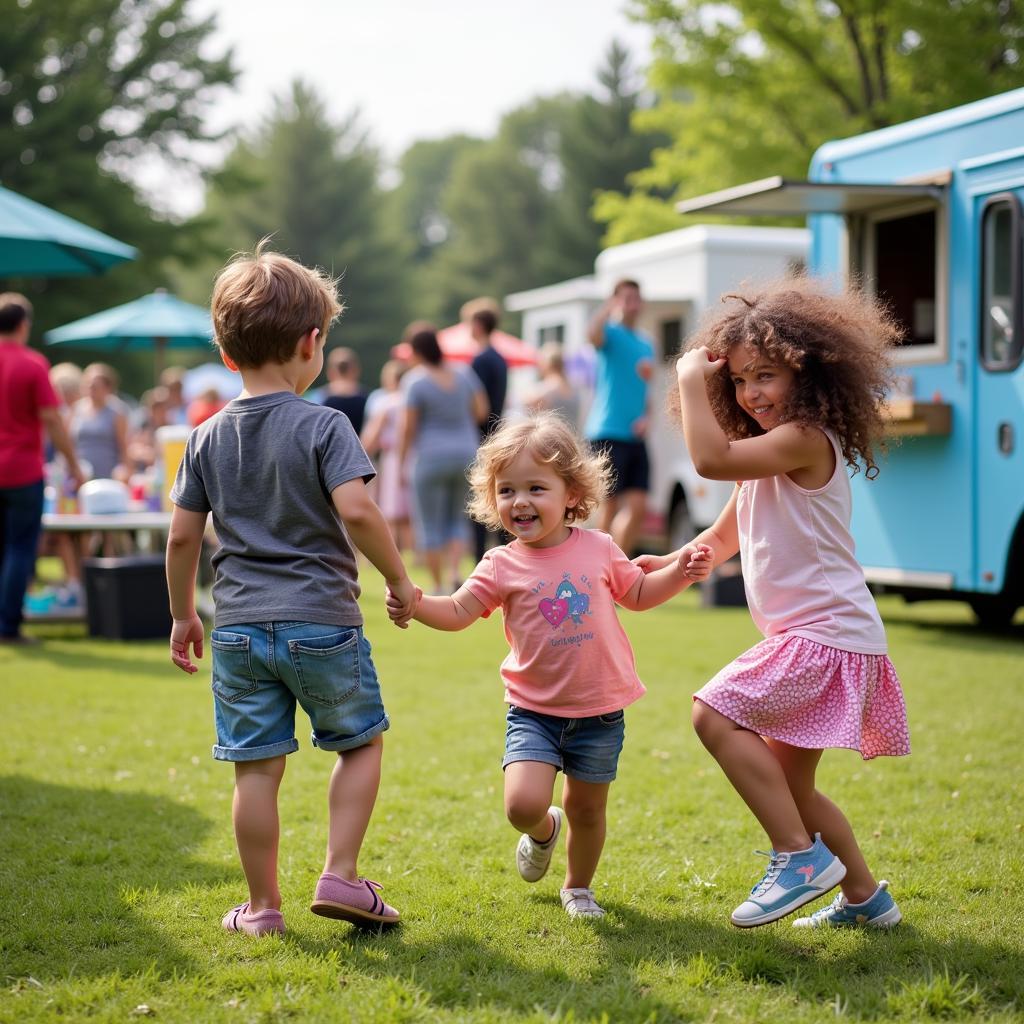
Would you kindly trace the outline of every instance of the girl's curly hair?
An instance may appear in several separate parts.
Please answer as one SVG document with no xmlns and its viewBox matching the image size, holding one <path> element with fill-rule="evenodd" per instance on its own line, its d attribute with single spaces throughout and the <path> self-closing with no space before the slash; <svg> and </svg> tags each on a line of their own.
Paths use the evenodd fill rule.
<svg viewBox="0 0 1024 1024">
<path fill-rule="evenodd" d="M 734 346 L 743 345 L 772 363 L 789 367 L 796 375 L 782 420 L 831 429 L 837 436 L 847 465 L 857 472 L 861 461 L 870 480 L 879 474 L 873 451 L 876 444 L 884 451 L 882 408 L 890 383 L 889 349 L 900 341 L 903 331 L 883 304 L 856 287 L 830 293 L 822 282 L 799 276 L 771 282 L 749 293 L 724 295 L 725 309 L 712 311 L 687 343 L 687 350 L 704 346 L 715 356 L 727 358 Z M 749 438 L 765 431 L 739 406 L 727 367 L 706 383 L 713 414 L 730 439 Z"/>
<path fill-rule="evenodd" d="M 549 465 L 574 493 L 578 498 L 576 505 L 565 510 L 565 522 L 585 521 L 609 492 L 611 467 L 606 453 L 591 450 L 564 419 L 551 412 L 535 414 L 524 420 L 503 425 L 479 447 L 476 457 L 469 470 L 470 498 L 467 508 L 473 518 L 491 529 L 503 529 L 498 511 L 495 485 L 498 473 L 527 449 L 539 463 Z"/>
</svg>

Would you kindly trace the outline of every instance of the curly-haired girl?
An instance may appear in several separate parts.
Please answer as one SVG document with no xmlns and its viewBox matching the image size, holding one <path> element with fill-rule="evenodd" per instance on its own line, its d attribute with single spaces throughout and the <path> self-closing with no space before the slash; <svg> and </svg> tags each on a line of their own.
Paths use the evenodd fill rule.
<svg viewBox="0 0 1024 1024">
<path fill-rule="evenodd" d="M 845 816 L 815 785 L 815 772 L 824 748 L 843 747 L 859 750 L 863 758 L 910 753 L 905 707 L 898 678 L 888 656 L 884 629 L 856 558 L 850 533 L 851 493 L 846 466 L 877 475 L 872 446 L 882 432 L 881 404 L 888 378 L 887 349 L 899 339 L 899 330 L 877 302 L 854 290 L 831 294 L 822 285 L 800 278 L 777 282 L 749 295 L 730 295 L 691 340 L 677 365 L 678 393 L 686 444 L 700 475 L 739 483 L 716 523 L 696 539 L 714 546 L 716 564 L 740 552 L 748 604 L 764 639 L 723 669 L 694 696 L 693 719 L 697 734 L 769 836 L 772 847 L 767 872 L 731 916 L 735 926 L 751 927 L 775 921 L 841 884 L 841 891 L 830 906 L 793 922 L 798 926 L 893 926 L 902 918 L 885 881 L 875 881 Z M 637 559 L 646 572 L 660 568 L 661 558 Z"/>
<path fill-rule="evenodd" d="M 505 757 L 505 810 L 510 823 L 522 833 L 516 849 L 517 868 L 524 881 L 537 882 L 546 874 L 565 817 L 567 824 L 567 868 L 560 900 L 570 917 L 603 917 L 590 886 L 605 842 L 607 797 L 624 738 L 624 708 L 646 692 L 637 676 L 633 654 L 613 606 L 642 611 L 662 603 L 694 581 L 707 576 L 713 553 L 706 544 L 689 544 L 661 568 L 646 575 L 605 534 L 579 527 L 606 494 L 609 472 L 606 455 L 590 451 L 564 420 L 550 413 L 501 427 L 480 449 L 470 472 L 472 516 L 492 528 L 501 527 L 515 538 L 507 545 L 491 549 L 454 596 L 421 597 L 412 618 L 439 630 L 461 630 L 500 606 L 510 650 L 501 667 L 508 710 Z M 565 772 L 562 808 L 550 806 L 557 770 Z M 397 602 L 388 605 L 399 625 L 405 621 Z"/>
</svg>

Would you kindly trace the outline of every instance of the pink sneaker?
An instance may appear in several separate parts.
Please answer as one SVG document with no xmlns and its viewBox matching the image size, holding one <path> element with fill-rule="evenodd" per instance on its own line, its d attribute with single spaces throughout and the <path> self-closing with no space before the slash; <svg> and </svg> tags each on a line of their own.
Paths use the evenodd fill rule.
<svg viewBox="0 0 1024 1024">
<path fill-rule="evenodd" d="M 330 918 L 348 921 L 358 926 L 393 925 L 400 921 L 399 911 L 385 903 L 377 893 L 382 887 L 379 883 L 361 878 L 354 882 L 350 882 L 332 873 L 324 872 L 320 877 L 310 909 L 315 914 Z"/>
<path fill-rule="evenodd" d="M 261 936 L 269 934 L 283 934 L 286 930 L 283 916 L 279 910 L 267 909 L 257 913 L 249 913 L 249 903 L 247 902 L 228 911 L 222 919 L 222 926 L 225 930 L 241 932 L 255 936 Z"/>
</svg>

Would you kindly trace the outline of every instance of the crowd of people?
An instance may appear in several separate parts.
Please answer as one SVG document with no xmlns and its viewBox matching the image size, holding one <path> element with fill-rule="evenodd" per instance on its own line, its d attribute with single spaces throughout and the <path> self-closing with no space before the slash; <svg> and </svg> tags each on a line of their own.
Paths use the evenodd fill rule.
<svg viewBox="0 0 1024 1024">
<path fill-rule="evenodd" d="M 371 489 L 401 550 L 414 550 L 429 572 L 435 593 L 460 582 L 460 563 L 468 552 L 478 559 L 500 539 L 500 532 L 471 521 L 466 512 L 468 493 L 465 471 L 479 447 L 507 416 L 508 365 L 490 341 L 498 325 L 499 307 L 492 298 L 468 301 L 461 312 L 478 352 L 469 362 L 446 357 L 434 326 L 422 320 L 409 324 L 394 357 L 383 365 L 378 389 L 364 389 L 359 355 L 349 347 L 333 347 L 325 356 L 326 386 L 308 391 L 307 397 L 344 413 L 373 459 L 377 475 Z M 42 511 L 69 512 L 80 510 L 76 496 L 79 484 L 92 478 L 122 482 L 134 507 L 161 508 L 161 491 L 167 489 L 156 432 L 163 426 L 196 427 L 224 407 L 229 397 L 212 387 L 186 394 L 187 370 L 168 366 L 137 400 L 121 391 L 118 372 L 100 361 L 83 366 L 67 361 L 52 365 L 27 345 L 32 321 L 32 308 L 25 297 L 11 293 L 1 297 L 9 327 L 0 326 L 1 354 L 9 355 L 4 364 L 29 365 L 47 376 L 46 386 L 37 380 L 34 409 L 22 408 L 18 402 L 5 403 L 0 416 L 0 431 L 21 432 L 17 449 L 33 448 L 45 420 L 57 418 L 66 435 L 66 446 L 47 438 L 41 467 Z M 80 564 L 87 547 L 100 545 L 100 538 L 75 538 L 55 531 L 40 538 L 37 530 L 12 543 L 26 551 L 27 576 L 20 568 L 3 599 L 12 609 L 3 624 L 4 634 L 23 639 L 15 604 L 37 616 L 74 613 L 84 606 Z M 548 343 L 538 353 L 538 382 L 518 396 L 516 414 L 553 410 L 577 427 L 581 412 L 579 392 L 566 377 L 560 344 Z M 31 587 L 35 550 L 61 558 L 64 578 L 59 582 Z M 19 484 L 26 471 L 0 469 L 0 491 Z M 109 534 L 102 539 L 104 553 L 116 554 L 125 541 Z M 23 370 L 10 370 L 10 381 L 20 381 Z M 28 517 L 38 524 L 39 516 L 33 510 Z"/>
</svg>

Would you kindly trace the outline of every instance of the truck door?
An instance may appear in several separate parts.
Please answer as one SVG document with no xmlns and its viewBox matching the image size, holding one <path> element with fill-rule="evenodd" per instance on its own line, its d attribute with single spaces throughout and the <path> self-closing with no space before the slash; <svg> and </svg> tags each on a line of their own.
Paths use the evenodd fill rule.
<svg viewBox="0 0 1024 1024">
<path fill-rule="evenodd" d="M 975 223 L 979 234 L 978 298 L 977 393 L 974 430 L 977 478 L 974 489 L 975 512 L 976 588 L 983 593 L 999 593 L 1004 587 L 1009 549 L 1024 507 L 1024 367 L 1021 362 L 1024 345 L 1024 306 L 1022 302 L 1022 203 L 1024 187 L 976 197 Z"/>
</svg>

